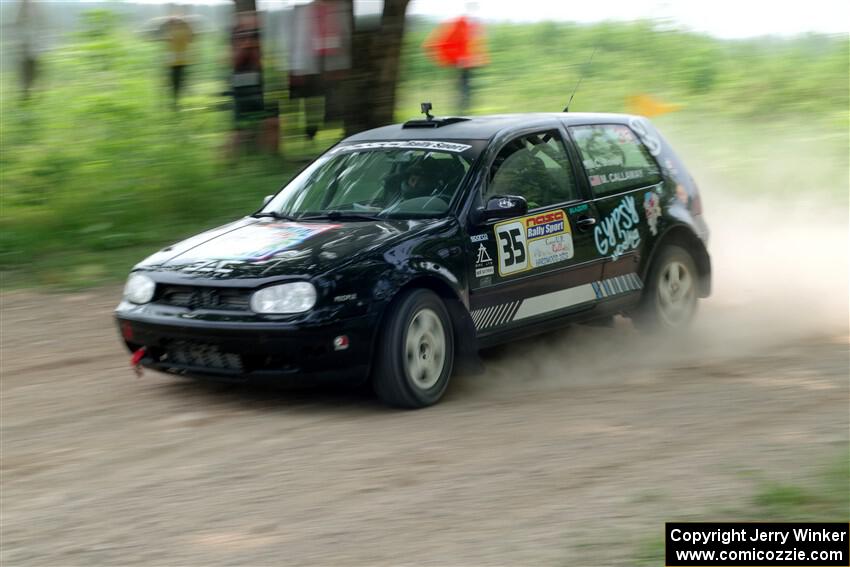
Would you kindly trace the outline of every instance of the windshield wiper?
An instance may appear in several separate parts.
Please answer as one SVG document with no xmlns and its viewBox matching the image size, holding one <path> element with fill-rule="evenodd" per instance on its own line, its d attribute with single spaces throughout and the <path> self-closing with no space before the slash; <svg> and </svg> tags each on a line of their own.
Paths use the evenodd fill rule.
<svg viewBox="0 0 850 567">
<path fill-rule="evenodd" d="M 275 211 L 268 211 L 266 212 L 260 212 L 250 215 L 255 218 L 273 218 L 279 220 L 283 220 L 292 221 L 296 219 Z"/>
<path fill-rule="evenodd" d="M 370 214 L 352 211 L 344 211 L 332 210 L 325 213 L 297 218 L 299 221 L 314 220 L 358 220 L 369 221 L 382 220 L 380 216 Z"/>
</svg>

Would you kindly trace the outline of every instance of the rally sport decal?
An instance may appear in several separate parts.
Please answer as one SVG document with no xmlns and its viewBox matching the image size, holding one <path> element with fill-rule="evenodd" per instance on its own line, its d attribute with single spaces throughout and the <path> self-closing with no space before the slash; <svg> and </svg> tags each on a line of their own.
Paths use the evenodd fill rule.
<svg viewBox="0 0 850 567">
<path fill-rule="evenodd" d="M 547 212 L 511 220 L 496 224 L 494 228 L 497 243 L 499 276 L 507 276 L 543 266 L 565 261 L 573 257 L 574 252 L 570 225 L 563 210 L 555 210 Z"/>
</svg>

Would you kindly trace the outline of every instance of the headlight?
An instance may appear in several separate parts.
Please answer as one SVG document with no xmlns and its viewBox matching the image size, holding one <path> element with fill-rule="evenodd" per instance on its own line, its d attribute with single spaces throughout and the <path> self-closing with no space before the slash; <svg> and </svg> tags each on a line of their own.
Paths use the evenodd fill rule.
<svg viewBox="0 0 850 567">
<path fill-rule="evenodd" d="M 254 293 L 251 299 L 251 307 L 254 312 L 261 313 L 299 313 L 307 311 L 315 305 L 317 296 L 315 287 L 311 283 L 305 282 L 290 283 L 272 286 L 261 289 Z"/>
<path fill-rule="evenodd" d="M 129 276 L 124 289 L 124 298 L 132 303 L 141 304 L 148 303 L 153 297 L 156 284 L 150 277 L 139 273 L 134 273 Z"/>
</svg>

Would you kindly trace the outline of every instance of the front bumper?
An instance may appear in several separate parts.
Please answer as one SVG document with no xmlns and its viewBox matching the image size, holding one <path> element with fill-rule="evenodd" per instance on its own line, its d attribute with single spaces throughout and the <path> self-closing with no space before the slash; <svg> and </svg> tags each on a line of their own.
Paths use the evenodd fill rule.
<svg viewBox="0 0 850 567">
<path fill-rule="evenodd" d="M 134 352 L 144 347 L 146 352 L 140 362 L 143 367 L 173 374 L 243 382 L 281 382 L 339 380 L 364 380 L 368 375 L 377 317 L 371 314 L 327 323 L 310 325 L 279 322 L 229 322 L 197 320 L 176 320 L 171 317 L 155 317 L 124 313 L 118 310 L 115 315 L 121 335 L 129 351 Z M 348 346 L 344 348 L 334 340 L 344 335 Z"/>
</svg>

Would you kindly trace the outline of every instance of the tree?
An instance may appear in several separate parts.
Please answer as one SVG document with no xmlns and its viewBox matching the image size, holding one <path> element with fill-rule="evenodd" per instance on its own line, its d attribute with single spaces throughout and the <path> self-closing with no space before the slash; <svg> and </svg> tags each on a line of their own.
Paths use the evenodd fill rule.
<svg viewBox="0 0 850 567">
<path fill-rule="evenodd" d="M 382 13 L 378 25 L 354 25 L 354 0 L 336 0 L 346 4 L 351 17 L 352 41 L 352 64 L 350 72 L 343 86 L 345 97 L 344 122 L 346 135 L 351 135 L 358 132 L 393 122 L 396 88 L 405 22 L 405 16 L 409 0 L 384 0 Z M 256 11 L 256 0 L 234 0 L 237 11 Z"/>
<path fill-rule="evenodd" d="M 348 135 L 394 122 L 395 98 L 405 21 L 405 16 L 409 0 L 384 0 L 383 10 L 378 25 L 354 27 L 352 42 L 352 66 L 345 88 L 346 92 L 345 117 L 345 133 Z M 353 0 L 346 0 L 350 6 L 353 20 Z"/>
</svg>

